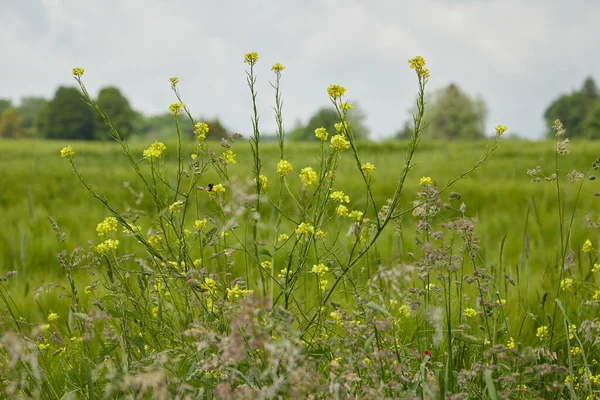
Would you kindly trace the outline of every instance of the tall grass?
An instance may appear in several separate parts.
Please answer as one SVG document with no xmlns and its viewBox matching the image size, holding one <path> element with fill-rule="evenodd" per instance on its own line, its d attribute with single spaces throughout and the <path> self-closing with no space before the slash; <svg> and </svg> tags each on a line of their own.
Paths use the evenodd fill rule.
<svg viewBox="0 0 600 400">
<path fill-rule="evenodd" d="M 584 142 L 571 147 L 569 156 L 561 136 L 556 143 L 501 142 L 502 125 L 492 139 L 483 142 L 442 144 L 423 141 L 426 84 L 430 74 L 420 56 L 409 61 L 417 73 L 417 108 L 410 141 L 375 144 L 355 141 L 347 116 L 346 88 L 332 84 L 326 91 L 340 119 L 335 132 L 317 131 L 314 144 L 286 143 L 284 124 L 285 72 L 279 63 L 272 67 L 277 142 L 263 145 L 256 105 L 259 81 L 258 54 L 245 55 L 253 132 L 248 146 L 238 135 L 215 145 L 204 141 L 209 126 L 192 118 L 178 89 L 178 78 L 172 78 L 174 141 L 166 143 L 128 143 L 86 91 L 80 68 L 73 71 L 83 97 L 108 125 L 114 144 L 5 142 L 7 162 L 0 165 L 9 177 L 1 202 L 8 223 L 0 238 L 3 272 L 0 295 L 3 311 L 0 350 L 0 388 L 4 397 L 83 398 L 531 398 L 596 398 L 599 382 L 597 343 L 600 331 L 595 311 L 600 299 L 595 229 L 600 225 L 593 211 L 598 147 Z M 179 119 L 190 118 L 197 141 L 184 140 Z M 60 147 L 63 163 L 57 163 Z"/>
</svg>

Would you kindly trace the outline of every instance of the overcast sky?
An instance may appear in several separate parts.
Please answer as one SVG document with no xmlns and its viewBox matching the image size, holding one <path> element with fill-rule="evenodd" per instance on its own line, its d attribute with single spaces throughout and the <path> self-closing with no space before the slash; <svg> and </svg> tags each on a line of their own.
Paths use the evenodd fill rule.
<svg viewBox="0 0 600 400">
<path fill-rule="evenodd" d="M 245 81 L 244 52 L 259 52 L 257 69 L 261 122 L 264 132 L 275 129 L 272 115 L 273 93 L 268 81 L 274 77 L 269 67 L 279 61 L 287 67 L 283 74 L 284 118 L 289 129 L 299 117 L 305 122 L 315 110 L 328 103 L 326 87 L 333 82 L 346 86 L 348 99 L 359 103 L 368 115 L 367 124 L 375 138 L 385 137 L 400 129 L 414 100 L 417 85 L 414 71 L 409 69 L 407 60 L 417 54 L 424 56 L 431 71 L 430 92 L 454 81 L 470 95 L 481 95 L 489 106 L 488 131 L 499 122 L 509 126 L 509 131 L 531 138 L 540 138 L 544 130 L 543 111 L 557 95 L 578 88 L 588 74 L 600 81 L 600 2 L 593 0 L 302 0 L 296 1 L 168 0 L 0 0 L 0 96 L 17 100 L 26 95 L 52 96 L 58 85 L 72 85 L 71 67 L 85 67 L 84 81 L 94 95 L 103 85 L 119 86 L 135 108 L 147 114 L 164 112 L 174 100 L 167 78 L 178 75 L 182 96 L 195 115 L 219 116 L 228 128 L 248 135 L 250 129 L 250 98 Z"/>
</svg>

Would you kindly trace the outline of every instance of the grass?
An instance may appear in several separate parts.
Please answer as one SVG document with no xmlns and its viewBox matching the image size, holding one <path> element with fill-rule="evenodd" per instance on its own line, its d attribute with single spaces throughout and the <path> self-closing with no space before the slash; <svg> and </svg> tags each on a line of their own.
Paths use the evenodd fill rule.
<svg viewBox="0 0 600 400">
<path fill-rule="evenodd" d="M 333 85 L 327 90 L 342 122 L 336 136 L 325 142 L 284 144 L 280 125 L 277 142 L 262 144 L 255 112 L 251 142 L 233 138 L 222 145 L 203 142 L 204 125 L 196 124 L 197 141 L 184 142 L 175 121 L 174 141 L 149 147 L 149 140 L 127 143 L 112 129 L 113 143 L 73 143 L 30 141 L 2 141 L 0 206 L 5 224 L 0 234 L 0 393 L 7 398 L 445 398 L 596 398 L 600 392 L 599 342 L 600 270 L 595 206 L 597 187 L 594 177 L 600 145 L 592 142 L 572 142 L 569 155 L 558 155 L 555 142 L 500 141 L 499 135 L 486 141 L 445 143 L 423 141 L 423 97 L 428 73 L 419 57 L 410 61 L 418 74 L 419 96 L 411 140 L 405 142 L 359 143 L 348 132 L 343 88 Z M 251 100 L 256 101 L 255 53 L 246 54 Z M 280 67 L 274 85 L 276 118 L 281 122 Z M 110 123 L 85 90 L 79 69 L 73 71 L 85 99 Z M 170 107 L 176 116 L 190 115 L 185 106 L 177 102 Z M 285 158 L 294 168 L 287 174 L 277 162 Z M 372 174 L 362 166 L 367 161 L 377 166 Z M 546 176 L 531 170 L 539 165 Z M 572 170 L 585 171 L 580 180 Z M 542 182 L 530 182 L 532 173 Z M 182 103 L 173 80 L 175 96 Z"/>
</svg>

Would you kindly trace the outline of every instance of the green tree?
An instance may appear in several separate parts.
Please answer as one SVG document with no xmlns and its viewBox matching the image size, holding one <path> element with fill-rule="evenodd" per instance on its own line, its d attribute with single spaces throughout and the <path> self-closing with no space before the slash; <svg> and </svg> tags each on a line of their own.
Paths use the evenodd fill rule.
<svg viewBox="0 0 600 400">
<path fill-rule="evenodd" d="M 591 109 L 588 113 L 582 124 L 583 137 L 590 139 L 596 139 L 600 138 L 600 99 L 597 99 Z"/>
<path fill-rule="evenodd" d="M 440 89 L 428 96 L 426 100 L 428 106 L 425 113 L 424 120 L 428 125 L 424 133 L 426 138 L 443 139 L 476 139 L 485 137 L 485 123 L 487 116 L 487 108 L 482 98 L 472 98 L 465 93 L 461 91 L 457 85 L 452 83 L 448 87 Z M 410 133 L 408 129 L 410 123 L 405 123 L 404 127 L 396 136 L 403 138 L 409 137 Z"/>
<path fill-rule="evenodd" d="M 80 92 L 74 87 L 61 87 L 57 90 L 53 99 L 49 103 L 47 109 L 40 110 L 41 116 L 45 119 L 38 118 L 37 125 L 43 137 L 50 139 L 75 139 L 92 140 L 94 131 L 94 120 L 93 111 L 87 104 L 83 102 Z"/>
<path fill-rule="evenodd" d="M 0 115 L 0 137 L 5 138 L 21 138 L 26 136 L 27 132 L 23 126 L 23 118 L 15 107 L 10 107 L 5 109 Z"/>
<path fill-rule="evenodd" d="M 341 121 L 335 109 L 330 107 L 325 107 L 318 110 L 309 120 L 306 125 L 297 121 L 295 126 L 291 131 L 289 135 L 289 140 L 299 140 L 304 141 L 315 140 L 315 136 L 314 132 L 316 128 L 325 127 L 330 134 L 335 134 L 334 124 Z M 356 106 L 348 111 L 348 120 L 353 134 L 356 139 L 367 139 L 369 134 L 369 130 L 364 123 L 366 116 L 365 112 L 357 104 Z"/>
<path fill-rule="evenodd" d="M 27 130 L 32 134 L 35 134 L 35 122 L 40 110 L 47 102 L 47 100 L 41 97 L 22 97 L 18 109 L 19 113 L 23 116 L 23 127 Z"/>
<path fill-rule="evenodd" d="M 113 125 L 122 137 L 129 137 L 134 131 L 134 123 L 137 116 L 135 111 L 131 107 L 128 100 L 124 97 L 119 89 L 115 87 L 106 87 L 101 89 L 96 101 L 98 105 L 109 117 Z M 101 116 L 97 113 L 94 113 L 94 138 L 97 140 L 106 140 L 110 139 L 109 130 Z"/>
<path fill-rule="evenodd" d="M 0 115 L 6 109 L 12 107 L 12 101 L 9 99 L 0 99 Z"/>
<path fill-rule="evenodd" d="M 547 136 L 553 138 L 555 133 L 551 127 L 556 119 L 560 119 L 568 135 L 572 138 L 578 137 L 599 138 L 600 134 L 592 132 L 591 128 L 595 123 L 588 118 L 595 108 L 595 105 L 598 100 L 599 96 L 598 90 L 594 81 L 590 76 L 584 82 L 580 90 L 561 95 L 551 103 L 544 113 L 547 129 Z"/>
<path fill-rule="evenodd" d="M 147 135 L 153 138 L 163 140 L 175 137 L 176 131 L 174 118 L 171 112 L 142 118 L 144 119 L 138 123 L 140 128 L 138 132 L 143 135 Z M 206 136 L 206 140 L 220 140 L 229 136 L 230 132 L 222 123 L 218 118 L 209 119 L 201 118 L 195 120 L 205 122 L 209 125 L 209 131 Z M 193 131 L 194 127 L 191 121 L 186 116 L 180 116 L 179 121 L 180 131 L 184 137 L 190 138 L 195 138 Z"/>
</svg>

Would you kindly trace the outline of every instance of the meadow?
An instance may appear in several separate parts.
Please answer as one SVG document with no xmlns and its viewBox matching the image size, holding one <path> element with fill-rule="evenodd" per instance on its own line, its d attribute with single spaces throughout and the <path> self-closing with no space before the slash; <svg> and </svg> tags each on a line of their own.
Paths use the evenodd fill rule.
<svg viewBox="0 0 600 400">
<path fill-rule="evenodd" d="M 344 88 L 333 84 L 326 90 L 341 119 L 334 132 L 317 129 L 313 143 L 287 143 L 280 123 L 277 140 L 262 144 L 255 113 L 251 138 L 233 137 L 220 143 L 204 141 L 210 126 L 194 120 L 196 140 L 184 140 L 177 119 L 191 116 L 180 98 L 175 77 L 170 81 L 178 101 L 169 107 L 174 116 L 174 140 L 161 143 L 145 137 L 126 142 L 87 93 L 79 68 L 72 70 L 84 98 L 110 126 L 113 142 L 2 141 L 0 204 L 3 226 L 0 235 L 0 394 L 6 398 L 124 398 L 225 398 L 356 398 L 459 399 L 482 398 L 597 398 L 600 388 L 600 326 L 597 315 L 600 299 L 596 202 L 600 189 L 593 173 L 600 165 L 600 144 L 582 141 L 564 142 L 560 122 L 556 122 L 557 141 L 503 140 L 503 125 L 487 140 L 468 142 L 429 142 L 424 134 L 424 93 L 429 73 L 420 56 L 409 61 L 417 73 L 419 98 L 410 140 L 376 143 L 355 141 L 348 123 Z M 255 52 L 245 55 L 251 98 L 255 101 Z M 281 123 L 281 99 L 276 95 L 274 111 Z M 275 64 L 276 94 L 283 66 Z"/>
</svg>

